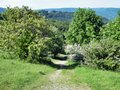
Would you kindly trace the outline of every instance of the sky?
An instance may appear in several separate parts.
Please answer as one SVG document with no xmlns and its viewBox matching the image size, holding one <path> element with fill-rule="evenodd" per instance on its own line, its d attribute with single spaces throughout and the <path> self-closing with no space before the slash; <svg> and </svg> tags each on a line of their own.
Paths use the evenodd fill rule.
<svg viewBox="0 0 120 90">
<path fill-rule="evenodd" d="M 9 6 L 9 7 L 13 7 L 17 6 L 20 7 L 24 5 L 24 6 L 28 6 L 33 9 L 39 9 L 54 8 L 61 8 L 74 7 L 89 8 L 108 7 L 115 7 L 120 8 L 120 0 L 0 0 L 0 7 L 4 7 L 5 8 Z"/>
</svg>

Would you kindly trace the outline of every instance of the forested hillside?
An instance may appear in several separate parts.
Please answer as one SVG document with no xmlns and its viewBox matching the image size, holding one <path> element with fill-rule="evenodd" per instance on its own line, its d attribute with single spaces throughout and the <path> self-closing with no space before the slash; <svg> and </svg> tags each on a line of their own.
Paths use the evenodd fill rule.
<svg viewBox="0 0 120 90">
<path fill-rule="evenodd" d="M 43 16 L 44 15 L 49 18 L 60 20 L 64 20 L 62 21 L 67 20 L 68 20 L 68 21 L 72 19 L 73 13 L 79 8 L 55 8 L 51 9 L 42 9 Z M 120 8 L 90 8 L 96 12 L 96 14 L 101 16 L 104 17 L 109 20 L 114 19 L 117 15 L 117 14 L 120 9 Z M 6 8 L 0 8 L 0 12 L 3 12 L 5 9 Z M 38 11 L 42 11 L 41 10 L 38 9 Z M 53 14 L 54 12 L 54 16 Z"/>
<path fill-rule="evenodd" d="M 118 12 L 120 9 L 120 8 L 90 8 L 96 12 L 96 14 L 106 18 L 110 20 L 115 18 L 116 17 Z M 47 11 L 52 12 L 50 11 L 55 11 L 68 12 L 74 12 L 79 8 L 57 8 L 59 9 L 54 8 L 52 9 L 44 9 Z"/>
<path fill-rule="evenodd" d="M 74 12 L 73 14 L 73 12 L 68 12 L 56 11 L 52 11 L 43 10 L 39 11 L 39 13 L 49 19 L 51 19 L 63 21 L 71 21 L 73 17 Z"/>
</svg>

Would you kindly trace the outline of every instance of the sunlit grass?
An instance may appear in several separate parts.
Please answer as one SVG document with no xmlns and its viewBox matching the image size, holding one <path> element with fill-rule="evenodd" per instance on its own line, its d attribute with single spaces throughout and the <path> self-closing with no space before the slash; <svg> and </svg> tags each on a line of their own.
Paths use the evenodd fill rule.
<svg viewBox="0 0 120 90">
<path fill-rule="evenodd" d="M 106 71 L 98 70 L 86 67 L 79 67 L 75 68 L 76 69 L 66 71 L 66 70 L 63 71 L 63 75 L 70 77 L 69 81 L 70 85 L 71 83 L 76 85 L 78 86 L 82 84 L 82 85 L 86 85 L 92 89 L 90 90 L 120 90 L 120 73 L 116 72 Z"/>
<path fill-rule="evenodd" d="M 49 76 L 49 74 L 53 72 L 55 69 L 52 68 L 48 66 L 44 65 L 37 64 L 33 64 L 22 62 L 17 60 L 5 59 L 1 59 L 0 57 L 0 90 L 21 90 L 26 89 L 24 90 L 29 90 L 36 87 L 41 87 L 41 86 L 49 83 L 47 76 L 48 78 Z"/>
</svg>

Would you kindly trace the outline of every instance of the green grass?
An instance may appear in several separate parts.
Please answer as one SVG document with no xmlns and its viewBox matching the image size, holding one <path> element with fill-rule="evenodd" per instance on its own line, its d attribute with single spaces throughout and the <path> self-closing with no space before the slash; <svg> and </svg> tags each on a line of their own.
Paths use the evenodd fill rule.
<svg viewBox="0 0 120 90">
<path fill-rule="evenodd" d="M 66 60 L 68 61 L 67 64 L 68 65 L 76 64 L 76 62 L 72 60 Z"/>
<path fill-rule="evenodd" d="M 72 84 L 70 83 L 77 85 L 77 86 L 81 85 L 85 85 L 84 84 L 91 88 L 93 90 L 120 90 L 120 73 L 116 72 L 108 71 L 98 70 L 86 67 L 78 67 L 72 70 L 67 70 L 69 71 L 64 70 L 63 73 L 65 76 L 69 76 L 70 78 L 69 83 Z"/>
<path fill-rule="evenodd" d="M 0 90 L 34 90 L 38 89 L 42 86 L 51 85 L 51 83 L 49 80 L 50 75 L 53 74 L 54 74 L 55 69 L 51 67 L 45 65 L 37 64 L 32 64 L 20 61 L 16 59 L 7 59 L 10 57 L 6 55 L 8 54 L 2 53 L 4 54 L 0 54 Z M 83 86 L 84 87 L 88 87 L 92 89 L 90 90 L 120 90 L 120 72 L 105 71 L 91 68 L 82 66 L 84 67 L 76 67 L 75 69 L 71 69 L 67 70 L 65 69 L 63 70 L 61 78 L 59 78 L 61 83 L 64 84 L 75 85 L 75 87 L 79 87 Z M 69 59 L 67 65 L 71 65 L 76 63 L 70 60 Z"/>
<path fill-rule="evenodd" d="M 56 70 L 50 67 L 45 65 L 35 64 L 26 63 L 21 61 L 8 59 L 4 59 L 0 58 L 0 90 L 29 90 L 35 88 L 43 86 L 41 85 L 49 84 L 48 78 L 50 73 L 52 73 Z"/>
</svg>

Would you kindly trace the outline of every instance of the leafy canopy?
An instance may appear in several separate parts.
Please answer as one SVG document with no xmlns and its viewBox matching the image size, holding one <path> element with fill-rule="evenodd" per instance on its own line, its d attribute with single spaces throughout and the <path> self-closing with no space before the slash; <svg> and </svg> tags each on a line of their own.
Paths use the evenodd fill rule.
<svg viewBox="0 0 120 90">
<path fill-rule="evenodd" d="M 55 51 L 53 47 L 56 45 L 56 49 L 59 43 L 57 43 L 55 42 L 55 38 L 57 38 L 57 34 L 53 32 L 58 30 L 52 26 L 48 23 L 47 23 L 46 19 L 39 15 L 39 13 L 32 10 L 27 7 L 23 6 L 22 8 L 14 7 L 16 8 L 7 8 L 7 9 L 2 15 L 3 20 L 0 21 L 0 46 L 2 49 L 15 54 L 21 59 L 25 59 L 28 58 L 30 62 L 43 62 L 46 60 L 47 60 L 48 53 Z"/>
<path fill-rule="evenodd" d="M 89 43 L 92 39 L 97 38 L 98 38 L 99 34 L 100 28 L 103 24 L 102 19 L 101 17 L 96 15 L 95 12 L 89 9 L 78 9 L 74 15 L 73 21 L 72 22 L 70 26 L 68 32 L 67 30 L 66 36 L 67 42 L 72 44 L 76 43 L 80 44 Z"/>
<path fill-rule="evenodd" d="M 107 38 L 111 38 L 115 40 L 118 40 L 119 42 L 120 38 L 120 17 L 119 15 L 116 19 L 110 22 L 106 25 L 104 27 L 101 31 L 101 37 L 106 39 Z"/>
</svg>

